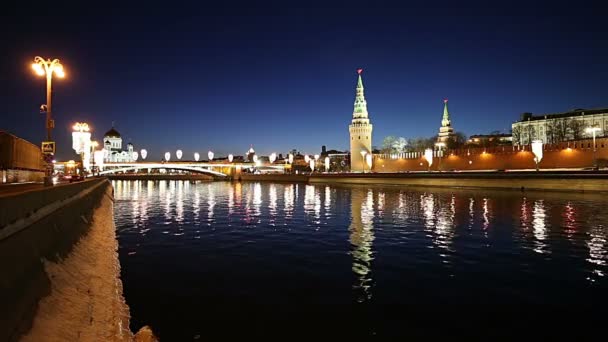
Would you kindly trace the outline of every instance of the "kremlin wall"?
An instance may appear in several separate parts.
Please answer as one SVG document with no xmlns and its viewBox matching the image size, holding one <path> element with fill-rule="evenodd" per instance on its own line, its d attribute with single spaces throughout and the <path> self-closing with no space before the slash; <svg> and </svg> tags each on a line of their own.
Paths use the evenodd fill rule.
<svg viewBox="0 0 608 342">
<path fill-rule="evenodd" d="M 536 169 L 534 157 L 529 145 L 523 146 L 500 146 L 489 148 L 467 148 L 455 150 L 441 151 L 444 156 L 439 156 L 440 151 L 434 151 L 433 161 L 430 167 L 430 171 L 474 171 L 519 170 Z M 595 162 L 592 139 L 571 142 L 565 142 L 557 144 L 543 146 L 543 156 L 538 166 L 540 169 L 583 168 L 593 167 Z M 372 172 L 394 172 L 429 171 L 429 164 L 424 156 L 424 152 L 413 152 L 393 155 L 381 154 L 374 155 Z M 596 157 L 600 167 L 606 167 L 608 162 L 608 138 L 598 138 L 596 142 Z"/>
</svg>

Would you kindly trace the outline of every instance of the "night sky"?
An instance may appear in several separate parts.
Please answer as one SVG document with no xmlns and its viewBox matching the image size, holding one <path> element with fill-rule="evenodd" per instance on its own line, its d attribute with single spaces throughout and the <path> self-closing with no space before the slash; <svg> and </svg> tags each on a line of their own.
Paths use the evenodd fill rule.
<svg viewBox="0 0 608 342">
<path fill-rule="evenodd" d="M 59 159 L 72 158 L 70 128 L 74 121 L 86 121 L 94 128 L 94 138 L 100 141 L 113 122 L 126 143 L 131 140 L 137 150 L 147 148 L 150 160 L 160 160 L 164 152 L 182 148 L 186 157 L 212 150 L 218 155 L 243 154 L 252 143 L 259 153 L 283 153 L 292 148 L 308 153 L 319 152 L 321 144 L 336 149 L 348 149 L 348 125 L 352 116 L 357 68 L 363 68 L 367 103 L 374 130 L 374 144 L 379 146 L 386 135 L 412 137 L 436 135 L 441 122 L 443 98 L 448 98 L 453 127 L 468 135 L 508 130 L 522 112 L 549 113 L 579 108 L 608 107 L 608 36 L 605 10 L 589 4 L 580 9 L 555 4 L 522 6 L 508 1 L 503 7 L 457 2 L 457 6 L 426 0 L 426 7 L 376 1 L 333 2 L 331 7 L 287 7 L 286 3 L 313 6 L 311 1 L 264 2 L 264 7 L 252 7 L 254 2 L 229 1 L 227 8 L 207 7 L 202 1 L 195 5 L 164 7 L 115 7 L 107 5 L 56 6 L 49 12 L 34 7 L 3 9 L 0 97 L 3 109 L 1 128 L 38 144 L 45 136 L 43 115 L 38 112 L 39 105 L 45 102 L 45 79 L 35 75 L 30 66 L 35 55 L 62 59 L 68 77 L 55 80 L 53 103 Z"/>
</svg>

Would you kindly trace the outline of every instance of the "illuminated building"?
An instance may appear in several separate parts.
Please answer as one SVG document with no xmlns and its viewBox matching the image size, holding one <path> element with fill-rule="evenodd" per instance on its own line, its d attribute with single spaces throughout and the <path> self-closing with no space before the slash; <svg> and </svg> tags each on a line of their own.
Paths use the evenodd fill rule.
<svg viewBox="0 0 608 342">
<path fill-rule="evenodd" d="M 120 133 L 113 127 L 104 134 L 104 162 L 134 162 L 134 154 L 133 145 L 130 143 L 127 144 L 127 149 L 126 151 L 122 149 L 122 139 Z"/>
<path fill-rule="evenodd" d="M 455 141 L 455 136 L 453 127 L 452 127 L 447 105 L 448 101 L 447 99 L 444 99 L 444 107 L 443 116 L 441 121 L 442 125 L 440 128 L 437 140 L 438 143 L 442 143 L 447 145 L 450 141 Z"/>
<path fill-rule="evenodd" d="M 369 120 L 366 101 L 364 95 L 364 89 L 361 74 L 363 69 L 358 69 L 358 80 L 356 88 L 356 95 L 352 121 L 349 126 L 350 140 L 350 167 L 351 171 L 360 172 L 369 169 L 366 164 L 365 155 L 371 153 L 372 153 L 372 131 L 373 127 Z"/>
</svg>

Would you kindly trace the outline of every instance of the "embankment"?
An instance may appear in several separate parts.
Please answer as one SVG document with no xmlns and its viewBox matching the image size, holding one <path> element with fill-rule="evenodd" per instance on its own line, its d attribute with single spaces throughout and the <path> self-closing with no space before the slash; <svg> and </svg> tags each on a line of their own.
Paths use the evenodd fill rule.
<svg viewBox="0 0 608 342">
<path fill-rule="evenodd" d="M 0 282 L 0 341 L 15 341 L 30 330 L 30 334 L 42 331 L 43 335 L 29 335 L 33 340 L 121 340 L 114 337 L 123 333 L 126 338 L 131 338 L 128 328 L 128 313 L 122 295 L 112 218 L 111 205 L 112 188 L 106 179 L 96 179 L 78 183 L 62 185 L 0 197 L 0 271 L 2 275 Z M 103 339 L 97 339 L 87 328 L 100 329 L 103 324 L 106 331 Z M 50 319 L 63 324 L 50 325 Z M 88 234 L 92 226 L 94 233 Z"/>
<path fill-rule="evenodd" d="M 327 174 L 321 173 L 309 175 L 275 174 L 263 174 L 259 175 L 243 174 L 236 180 L 247 181 L 292 182 L 300 182 L 334 184 L 370 184 L 427 187 L 505 189 L 513 190 L 587 192 L 608 192 L 608 172 L 602 171 L 544 171 L 536 172 L 442 172 L 380 173 L 371 173 Z"/>
<path fill-rule="evenodd" d="M 608 192 L 608 173 L 602 172 L 477 172 L 450 173 L 380 173 L 358 174 L 323 174 L 310 176 L 308 182 L 313 183 L 356 184 L 374 184 L 428 187 L 476 188 L 524 190 L 557 191 L 594 192 Z"/>
<path fill-rule="evenodd" d="M 246 181 L 259 181 L 282 182 L 309 182 L 309 175 L 289 174 L 251 174 L 243 173 L 238 175 L 235 180 Z"/>
<path fill-rule="evenodd" d="M 175 180 L 198 181 L 213 181 L 214 177 L 209 175 L 199 174 L 183 175 L 143 174 L 118 174 L 116 175 L 107 175 L 106 177 L 111 180 L 151 180 L 155 181 L 160 180 Z"/>
</svg>

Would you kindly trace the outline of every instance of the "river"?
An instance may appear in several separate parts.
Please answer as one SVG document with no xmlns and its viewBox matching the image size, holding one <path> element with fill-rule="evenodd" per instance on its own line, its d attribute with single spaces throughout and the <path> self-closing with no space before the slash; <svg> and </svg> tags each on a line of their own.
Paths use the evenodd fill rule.
<svg viewBox="0 0 608 342">
<path fill-rule="evenodd" d="M 599 195 L 484 190 L 420 189 L 385 186 L 336 186 L 296 184 L 165 181 L 112 181 L 115 191 L 115 212 L 124 294 L 131 313 L 131 330 L 149 324 L 162 341 L 208 340 L 212 338 L 284 337 L 287 341 L 300 336 L 353 338 L 411 336 L 430 336 L 441 333 L 499 336 L 520 326 L 534 326 L 545 318 L 587 326 L 607 313 L 608 293 L 608 215 L 605 198 Z"/>
</svg>

